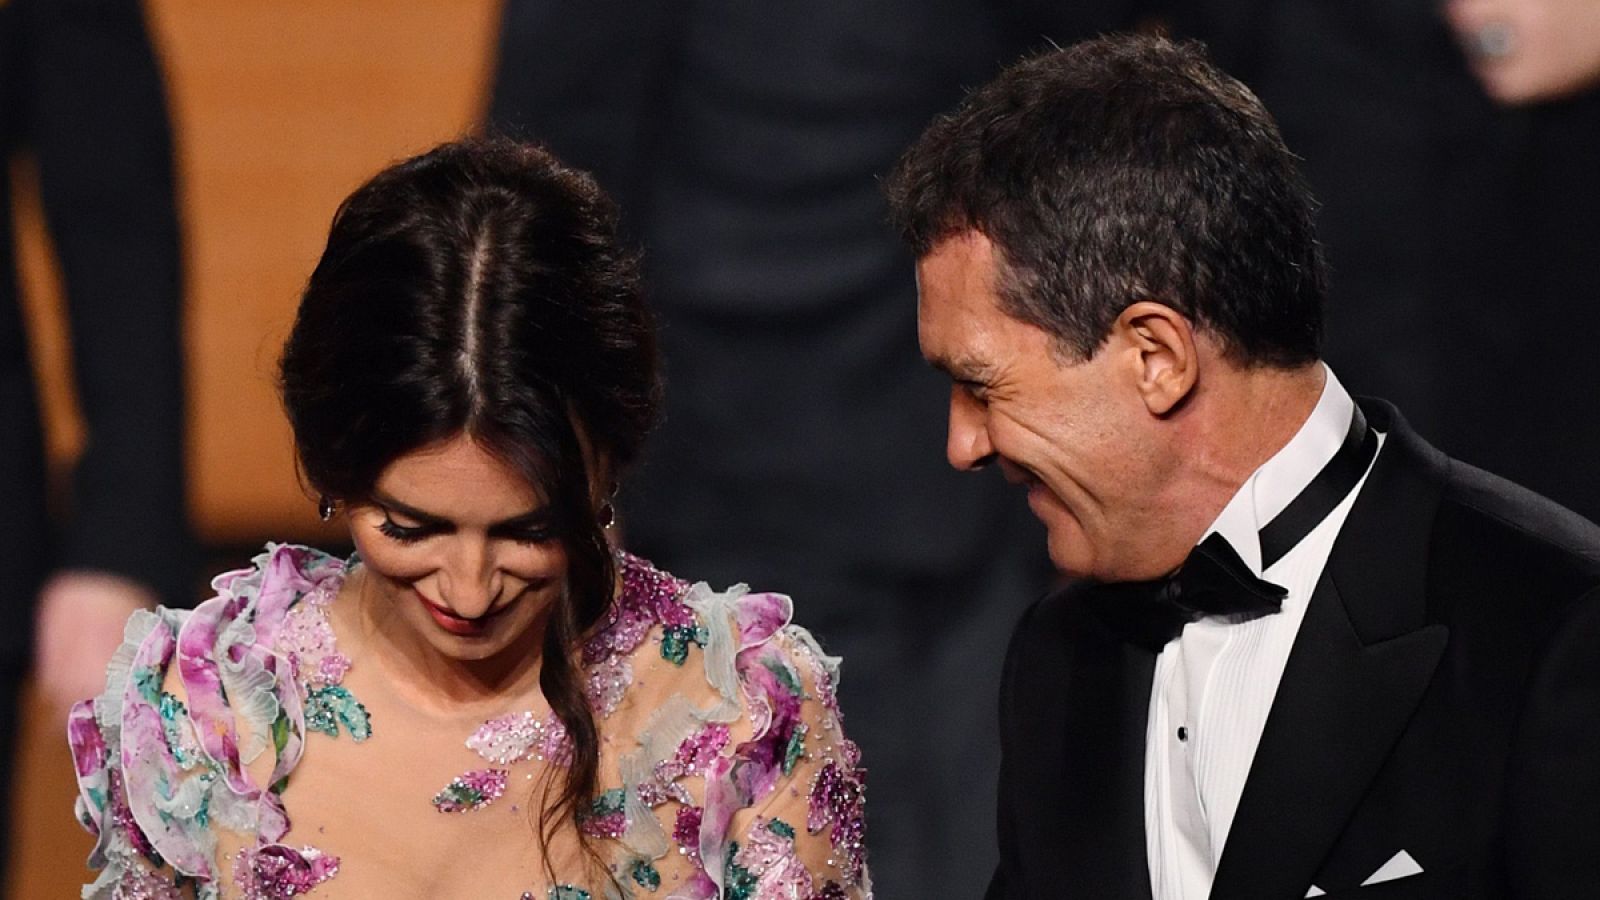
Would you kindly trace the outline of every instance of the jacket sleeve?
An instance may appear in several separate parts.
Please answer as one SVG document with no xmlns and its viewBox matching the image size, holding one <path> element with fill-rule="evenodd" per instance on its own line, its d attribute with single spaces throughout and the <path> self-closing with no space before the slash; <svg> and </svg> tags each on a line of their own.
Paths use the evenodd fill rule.
<svg viewBox="0 0 1600 900">
<path fill-rule="evenodd" d="M 144 582 L 170 602 L 189 602 L 190 550 L 186 527 L 183 458 L 184 408 L 180 321 L 181 282 L 171 134 L 160 72 L 139 0 L 15 0 L 20 6 L 27 62 L 22 89 L 23 142 L 36 155 L 45 212 L 61 265 L 71 327 L 75 376 L 87 430 L 86 448 L 76 468 L 61 566 L 108 571 Z"/>
</svg>

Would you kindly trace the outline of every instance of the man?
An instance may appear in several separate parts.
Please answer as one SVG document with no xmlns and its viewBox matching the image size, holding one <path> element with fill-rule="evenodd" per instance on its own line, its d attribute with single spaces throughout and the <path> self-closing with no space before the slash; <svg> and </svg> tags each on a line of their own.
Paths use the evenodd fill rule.
<svg viewBox="0 0 1600 900">
<path fill-rule="evenodd" d="M 13 257 L 9 172 L 0 172 L 0 622 L 0 802 L 8 794 L 19 688 L 31 654 L 40 691 L 63 721 L 68 704 L 102 690 L 106 661 L 120 642 L 123 624 L 132 610 L 160 601 L 182 603 L 193 590 L 194 567 L 184 514 L 182 374 L 179 320 L 181 285 L 170 133 L 160 72 L 138 0 L 84 3 L 55 0 L 0 0 L 0 154 L 6 162 L 25 152 L 37 163 L 40 196 L 60 263 L 72 333 L 75 383 L 88 432 L 62 530 L 54 536 L 48 522 L 42 438 Z M 29 639 L 37 613 L 37 640 Z"/>
<path fill-rule="evenodd" d="M 1107 37 L 1018 64 L 927 129 L 887 184 L 895 219 L 919 257 L 919 336 L 925 357 L 952 377 L 947 454 L 957 469 L 997 462 L 1047 528 L 1050 557 L 1076 583 L 1031 607 L 1014 634 L 1001 691 L 1000 864 L 988 893 L 995 900 L 1026 898 L 1578 897 L 1600 895 L 1600 613 L 1600 529 L 1549 501 L 1435 452 L 1383 401 L 1354 401 L 1318 357 L 1324 278 L 1308 194 L 1273 122 L 1250 91 L 1210 66 L 1196 47 L 1141 37 Z"/>
</svg>

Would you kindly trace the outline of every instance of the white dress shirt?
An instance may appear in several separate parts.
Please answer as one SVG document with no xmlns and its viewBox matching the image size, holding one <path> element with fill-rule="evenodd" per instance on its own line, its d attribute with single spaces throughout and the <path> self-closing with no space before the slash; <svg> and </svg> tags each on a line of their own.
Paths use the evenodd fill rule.
<svg viewBox="0 0 1600 900">
<path fill-rule="evenodd" d="M 1292 646 L 1335 539 L 1367 477 L 1367 473 L 1331 513 L 1270 568 L 1263 571 L 1258 532 L 1300 493 L 1344 443 L 1354 408 L 1353 399 L 1325 366 L 1326 382 L 1317 405 L 1295 436 L 1247 479 L 1207 531 L 1224 536 L 1253 573 L 1287 589 L 1281 612 L 1237 624 L 1209 618 L 1190 624 L 1157 657 L 1148 716 L 1144 798 L 1148 861 L 1155 900 L 1206 900 L 1257 747 Z"/>
</svg>

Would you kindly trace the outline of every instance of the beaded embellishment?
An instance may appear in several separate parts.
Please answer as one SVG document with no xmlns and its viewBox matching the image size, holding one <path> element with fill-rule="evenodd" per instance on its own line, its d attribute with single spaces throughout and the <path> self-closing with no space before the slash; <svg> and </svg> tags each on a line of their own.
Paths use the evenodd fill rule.
<svg viewBox="0 0 1600 900">
<path fill-rule="evenodd" d="M 532 711 L 504 715 L 485 722 L 466 740 L 466 746 L 488 762 L 500 765 L 508 765 L 525 760 L 536 759 L 562 765 L 569 764 L 571 756 L 571 747 L 565 727 L 553 711 L 538 719 Z"/>
<path fill-rule="evenodd" d="M 472 770 L 454 779 L 433 797 L 432 802 L 435 808 L 442 813 L 465 812 L 480 809 L 502 796 L 506 789 L 508 773 L 500 769 Z"/>
<path fill-rule="evenodd" d="M 624 807 L 625 793 L 621 788 L 606 790 L 593 801 L 590 809 L 579 817 L 579 827 L 582 832 L 590 837 L 616 839 L 621 837 L 626 831 L 627 821 Z"/>
<path fill-rule="evenodd" d="M 830 759 L 816 775 L 811 789 L 806 826 L 810 833 L 817 834 L 831 825 L 830 842 L 839 859 L 842 872 L 852 883 L 859 879 L 865 867 L 864 827 L 865 823 L 865 790 L 861 770 L 852 763 L 843 767 Z"/>
<path fill-rule="evenodd" d="M 297 850 L 280 844 L 273 844 L 242 849 L 236 861 L 234 877 L 246 900 L 287 900 L 305 893 L 334 877 L 339 870 L 339 857 L 327 855 L 311 847 L 303 847 Z"/>
<path fill-rule="evenodd" d="M 571 745 L 564 726 L 552 711 L 539 719 L 531 710 L 499 716 L 484 723 L 466 740 L 465 745 L 483 759 L 497 766 L 509 766 L 532 759 L 563 766 L 571 763 Z M 504 795 L 509 775 L 503 767 L 469 771 L 457 777 L 432 797 L 433 806 L 441 813 L 463 812 L 481 809 Z"/>
</svg>

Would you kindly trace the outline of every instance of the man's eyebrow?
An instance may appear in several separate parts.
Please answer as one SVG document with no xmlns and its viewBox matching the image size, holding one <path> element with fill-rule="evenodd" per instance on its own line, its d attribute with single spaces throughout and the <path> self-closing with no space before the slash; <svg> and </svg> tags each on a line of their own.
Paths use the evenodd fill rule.
<svg viewBox="0 0 1600 900">
<path fill-rule="evenodd" d="M 383 492 L 375 489 L 372 493 L 372 499 L 380 506 L 417 521 L 428 527 L 453 527 L 454 523 L 447 518 L 417 508 L 398 500 Z M 491 524 L 490 530 L 541 525 L 548 523 L 550 519 L 550 511 L 548 507 L 541 507 Z"/>
<path fill-rule="evenodd" d="M 945 373 L 956 381 L 982 383 L 989 381 L 994 369 L 989 364 L 969 357 L 960 356 L 956 357 L 941 357 L 930 359 L 929 363 L 935 368 Z"/>
</svg>

